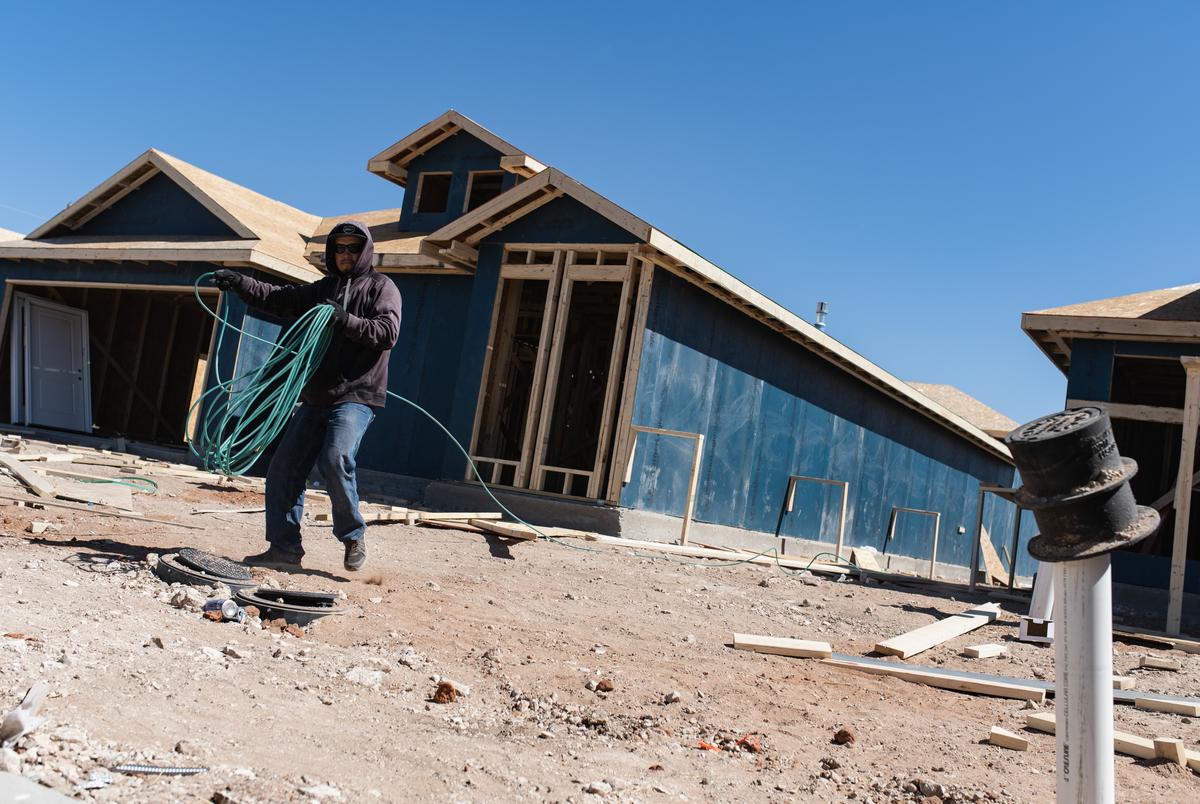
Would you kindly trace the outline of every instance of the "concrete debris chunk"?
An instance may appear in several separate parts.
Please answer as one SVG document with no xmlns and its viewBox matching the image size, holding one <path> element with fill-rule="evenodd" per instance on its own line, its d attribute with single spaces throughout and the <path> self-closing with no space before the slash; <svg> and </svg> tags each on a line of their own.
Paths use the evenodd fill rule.
<svg viewBox="0 0 1200 804">
<path fill-rule="evenodd" d="M 189 611 L 201 611 L 205 601 L 205 596 L 193 587 L 188 586 L 177 589 L 170 598 L 170 603 L 173 607 Z"/>
</svg>

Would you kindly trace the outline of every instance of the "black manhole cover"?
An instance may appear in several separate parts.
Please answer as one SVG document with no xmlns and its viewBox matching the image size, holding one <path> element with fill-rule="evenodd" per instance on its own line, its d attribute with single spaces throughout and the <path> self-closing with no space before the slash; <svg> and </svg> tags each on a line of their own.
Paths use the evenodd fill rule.
<svg viewBox="0 0 1200 804">
<path fill-rule="evenodd" d="M 185 547 L 179 550 L 176 555 L 179 562 L 193 569 L 218 577 L 239 580 L 251 580 L 251 573 L 243 566 L 226 558 L 203 551 Z"/>
<path fill-rule="evenodd" d="M 190 585 L 201 586 L 215 586 L 222 583 L 227 586 L 233 591 L 254 586 L 255 582 L 251 579 L 239 579 L 217 576 L 188 566 L 179 561 L 176 554 L 169 554 L 160 556 L 154 570 L 157 575 L 168 583 L 177 582 Z"/>
<path fill-rule="evenodd" d="M 299 625 L 305 625 L 322 616 L 343 614 L 345 610 L 335 605 L 338 598 L 337 594 L 329 593 L 273 589 L 265 587 L 239 589 L 235 594 L 236 601 L 243 606 L 252 605 L 258 608 L 263 620 L 282 618 L 287 622 Z"/>
</svg>

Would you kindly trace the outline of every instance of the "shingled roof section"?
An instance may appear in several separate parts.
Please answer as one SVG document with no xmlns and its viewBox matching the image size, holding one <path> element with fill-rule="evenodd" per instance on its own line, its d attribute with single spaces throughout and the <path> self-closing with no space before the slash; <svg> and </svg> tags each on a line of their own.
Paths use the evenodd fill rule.
<svg viewBox="0 0 1200 804">
<path fill-rule="evenodd" d="M 1017 422 L 990 407 L 959 389 L 951 385 L 910 382 L 908 384 L 926 396 L 965 419 L 987 434 L 1001 439 L 1018 426 Z"/>
<path fill-rule="evenodd" d="M 298 267 L 308 267 L 304 255 L 308 237 L 317 227 L 322 219 L 218 176 L 156 149 L 150 150 L 172 166 L 256 235 L 260 242 L 258 250 Z"/>
<path fill-rule="evenodd" d="M 1200 283 L 1142 292 L 1127 295 L 1036 311 L 1026 314 L 1080 317 L 1130 319 L 1137 318 L 1164 321 L 1200 321 Z"/>
</svg>

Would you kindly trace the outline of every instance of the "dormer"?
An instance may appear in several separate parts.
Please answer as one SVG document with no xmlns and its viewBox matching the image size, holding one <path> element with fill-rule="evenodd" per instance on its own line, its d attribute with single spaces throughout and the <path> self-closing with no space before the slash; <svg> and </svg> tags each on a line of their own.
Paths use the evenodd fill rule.
<svg viewBox="0 0 1200 804">
<path fill-rule="evenodd" d="M 369 171 L 405 188 L 399 223 L 401 231 L 432 232 L 486 203 L 522 180 L 545 170 L 544 165 L 468 118 L 451 110 L 373 157 L 368 164 Z"/>
</svg>

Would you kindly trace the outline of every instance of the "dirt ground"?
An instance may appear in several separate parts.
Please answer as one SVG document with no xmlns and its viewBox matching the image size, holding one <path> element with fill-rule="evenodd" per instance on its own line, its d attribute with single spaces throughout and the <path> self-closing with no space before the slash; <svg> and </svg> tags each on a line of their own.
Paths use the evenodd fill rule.
<svg viewBox="0 0 1200 804">
<path fill-rule="evenodd" d="M 1054 794 L 1054 737 L 1025 731 L 1023 702 L 967 695 L 841 670 L 820 663 L 732 650 L 732 632 L 827 640 L 840 652 L 866 655 L 875 643 L 983 601 L 918 588 L 785 575 L 776 568 L 643 558 L 623 548 L 581 542 L 517 542 L 456 531 L 391 524 L 370 526 L 368 567 L 358 574 L 342 571 L 340 546 L 319 522 L 305 526 L 305 572 L 270 576 L 283 587 L 342 592 L 347 613 L 312 624 L 300 638 L 254 624 L 215 623 L 170 603 L 173 590 L 149 571 L 146 557 L 190 546 L 237 558 L 261 549 L 261 514 L 191 514 L 197 508 L 242 508 L 259 503 L 258 495 L 175 477 L 155 475 L 159 495 L 134 494 L 144 514 L 204 526 L 198 530 L 50 509 L 0 506 L 0 657 L 0 713 L 15 705 L 34 681 L 48 681 L 47 721 L 5 757 L 6 767 L 70 796 L 101 801 L 669 801 L 1051 801 Z M 908 660 L 1026 678 L 1052 678 L 1052 649 L 1016 642 L 1018 603 L 1006 603 L 1002 620 Z M 1138 690 L 1190 695 L 1200 694 L 1200 656 L 1116 643 L 1115 670 L 1135 677 Z M 1200 777 L 1177 766 L 1116 757 L 1118 796 L 1123 801 L 1200 801 Z M 1200 725 L 1188 718 L 1117 706 L 1117 728 L 1147 737 L 1170 736 L 1200 743 Z M 202 774 L 176 778 L 131 776 L 103 771 L 121 762 L 204 767 Z M 994 724 L 1029 736 L 1029 752 L 1008 751 L 985 743 Z M 1182 673 L 1133 669 L 1147 652 L 1181 660 Z M 963 658 L 964 645 L 1004 643 L 1009 655 L 990 659 Z M 464 694 L 450 704 L 431 702 L 437 682 L 448 679 Z M 843 725 L 854 729 L 854 744 L 835 745 L 832 736 Z M 25 531 L 32 519 L 54 525 L 39 536 Z M 93 473 L 117 476 L 117 469 L 87 467 Z"/>
</svg>

